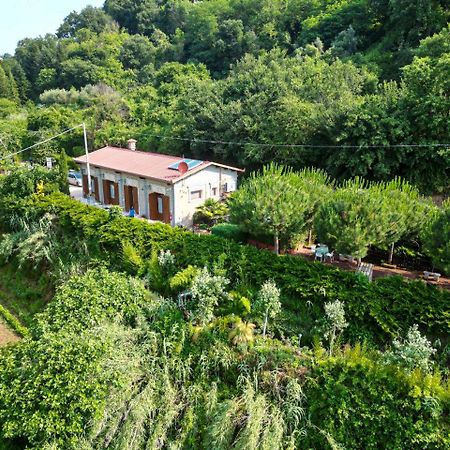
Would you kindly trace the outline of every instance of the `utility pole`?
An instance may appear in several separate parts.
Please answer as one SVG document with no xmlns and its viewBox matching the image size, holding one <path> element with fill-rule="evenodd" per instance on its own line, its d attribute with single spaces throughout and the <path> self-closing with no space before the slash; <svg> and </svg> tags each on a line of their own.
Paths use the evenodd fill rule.
<svg viewBox="0 0 450 450">
<path fill-rule="evenodd" d="M 86 128 L 85 123 L 83 123 L 84 144 L 85 148 L 86 159 L 87 169 L 88 191 L 88 202 L 90 202 L 92 194 L 91 178 L 90 167 L 88 150 L 88 146 Z"/>
</svg>

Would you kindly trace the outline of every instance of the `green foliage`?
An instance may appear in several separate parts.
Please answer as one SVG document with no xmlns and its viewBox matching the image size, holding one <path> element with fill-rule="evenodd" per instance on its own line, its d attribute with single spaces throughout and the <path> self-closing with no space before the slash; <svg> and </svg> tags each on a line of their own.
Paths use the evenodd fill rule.
<svg viewBox="0 0 450 450">
<path fill-rule="evenodd" d="M 314 223 L 319 242 L 324 242 L 341 254 L 350 255 L 361 259 L 367 255 L 369 245 L 378 242 L 383 233 L 383 217 L 382 202 L 369 191 L 361 180 L 357 179 L 350 182 L 345 183 L 343 187 L 335 191 L 329 200 L 320 205 Z"/>
<path fill-rule="evenodd" d="M 390 351 L 385 353 L 384 360 L 389 364 L 397 365 L 411 371 L 417 368 L 427 371 L 432 364 L 430 358 L 436 351 L 432 346 L 425 336 L 422 336 L 418 329 L 417 325 L 413 325 L 408 331 L 406 338 L 403 342 L 396 340 L 393 341 L 393 349 Z"/>
<path fill-rule="evenodd" d="M 386 448 L 445 448 L 448 444 L 448 430 L 442 421 L 442 413 L 448 406 L 448 397 L 438 375 L 426 375 L 418 371 L 407 374 L 395 368 L 374 362 L 358 349 L 350 349 L 345 352 L 343 356 L 321 361 L 311 369 L 305 389 L 311 426 L 302 442 L 302 446 L 309 448 L 328 448 L 330 441 L 334 442 L 335 447 L 376 449 L 382 446 Z M 397 401 L 401 398 L 401 407 Z"/>
<path fill-rule="evenodd" d="M 211 226 L 221 222 L 225 221 L 225 218 L 228 214 L 228 208 L 225 202 L 215 200 L 210 198 L 205 201 L 202 205 L 196 208 L 196 212 L 194 213 L 193 220 L 195 224 L 205 224 Z"/>
<path fill-rule="evenodd" d="M 190 290 L 192 297 L 192 301 L 188 304 L 191 314 L 192 320 L 197 323 L 203 325 L 211 321 L 214 317 L 214 308 L 218 306 L 220 302 L 228 299 L 225 289 L 229 282 L 229 280 L 222 276 L 210 274 L 206 266 L 200 273 L 196 275 L 192 282 Z"/>
<path fill-rule="evenodd" d="M 141 257 L 157 270 L 157 277 L 149 279 L 149 286 L 163 295 L 170 295 L 168 279 L 161 273 L 157 259 L 159 248 L 170 249 L 175 258 L 175 271 L 169 278 L 190 265 L 196 267 L 210 267 L 221 258 L 227 270 L 227 277 L 234 283 L 239 283 L 254 289 L 261 285 L 268 279 L 272 279 L 281 290 L 283 309 L 276 322 L 276 327 L 285 333 L 293 335 L 303 334 L 307 339 L 311 339 L 316 321 L 323 317 L 323 303 L 339 300 L 346 305 L 346 315 L 349 325 L 344 334 L 344 339 L 366 339 L 375 343 L 384 343 L 404 334 L 409 327 L 417 322 L 421 331 L 434 338 L 445 336 L 448 332 L 448 309 L 449 293 L 419 281 L 406 281 L 399 277 L 390 277 L 378 279 L 371 283 L 367 283 L 353 273 L 309 262 L 294 256 L 275 257 L 272 253 L 208 235 L 197 235 L 161 224 L 150 224 L 121 217 L 110 222 L 105 211 L 83 205 L 59 194 L 27 201 L 23 207 L 40 214 L 51 211 L 58 216 L 58 222 L 66 232 L 81 239 L 88 239 L 99 246 L 93 256 L 106 260 L 114 267 L 123 270 L 121 256 L 122 242 L 131 242 L 140 253 Z M 23 214 L 21 205 L 3 200 L 0 204 L 2 222 L 13 212 Z"/>
<path fill-rule="evenodd" d="M 43 312 L 37 316 L 37 324 L 32 333 L 39 336 L 48 332 L 57 332 L 63 329 L 78 333 L 100 325 L 106 321 L 116 321 L 120 323 L 132 324 L 140 308 L 145 302 L 148 295 L 142 284 L 134 279 L 110 272 L 103 268 L 90 270 L 84 275 L 78 275 L 73 277 L 57 289 L 54 299 Z"/>
<path fill-rule="evenodd" d="M 49 170 L 40 166 L 36 166 L 31 170 L 24 167 L 16 167 L 7 175 L 0 179 L 0 195 L 5 197 L 9 195 L 20 198 L 25 198 L 38 191 L 38 186 L 42 184 L 42 188 L 39 188 L 43 193 L 49 193 L 58 191 L 59 187 L 58 172 L 54 170 Z"/>
<path fill-rule="evenodd" d="M 143 265 L 144 264 L 140 255 L 134 246 L 129 242 L 124 242 L 122 252 L 123 266 L 127 272 L 131 275 L 135 275 L 139 273 L 142 269 Z"/>
<path fill-rule="evenodd" d="M 190 287 L 192 282 L 199 273 L 199 269 L 189 264 L 185 269 L 178 271 L 169 281 L 169 285 L 173 292 L 180 292 L 185 290 Z"/>
<path fill-rule="evenodd" d="M 244 243 L 247 239 L 247 234 L 242 231 L 239 225 L 228 223 L 221 223 L 214 225 L 211 229 L 211 233 L 216 236 L 231 240 L 240 243 Z"/>
<path fill-rule="evenodd" d="M 269 233 L 274 239 L 275 253 L 279 252 L 279 239 L 283 236 L 288 236 L 301 231 L 304 226 L 308 199 L 304 192 L 296 185 L 294 174 L 289 169 L 285 169 L 276 165 L 271 165 L 264 168 L 260 174 L 253 174 L 247 179 L 239 190 L 234 193 L 230 201 L 230 213 L 231 221 L 239 225 L 245 231 L 252 234 L 263 233 Z"/>
<path fill-rule="evenodd" d="M 435 266 L 450 275 L 450 203 L 448 200 L 431 219 L 425 228 L 423 234 L 423 246 L 425 251 L 431 258 Z"/>
<path fill-rule="evenodd" d="M 121 371 L 129 367 L 122 358 L 120 369 L 110 363 L 115 358 L 125 356 L 120 348 L 123 343 L 123 330 L 112 327 L 108 329 L 94 328 L 91 332 L 73 333 L 47 333 L 38 340 L 26 339 L 19 345 L 3 350 L 0 366 L 0 405 L 1 431 L 3 436 L 11 438 L 16 437 L 26 438 L 29 443 L 39 448 L 43 442 L 53 441 L 60 448 L 79 448 L 77 443 L 87 421 L 98 416 L 104 404 L 109 386 L 120 385 Z M 104 360 L 107 354 L 110 360 Z"/>
<path fill-rule="evenodd" d="M 28 329 L 22 325 L 18 319 L 2 305 L 0 303 L 0 316 L 8 325 L 13 331 L 17 333 L 21 336 L 24 337 L 28 335 Z"/>
</svg>

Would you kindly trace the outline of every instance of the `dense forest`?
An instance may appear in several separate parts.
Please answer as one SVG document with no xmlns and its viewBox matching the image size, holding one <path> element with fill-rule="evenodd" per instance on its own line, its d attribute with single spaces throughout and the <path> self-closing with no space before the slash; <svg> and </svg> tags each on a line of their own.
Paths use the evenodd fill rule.
<svg viewBox="0 0 450 450">
<path fill-rule="evenodd" d="M 4 55 L 0 67 L 0 123 L 1 153 L 10 153 L 85 121 L 88 125 L 91 148 L 107 143 L 122 144 L 130 137 L 136 138 L 142 149 L 235 163 L 251 169 L 273 160 L 299 168 L 316 165 L 339 180 L 357 175 L 376 180 L 402 176 L 420 187 L 424 193 L 448 193 L 450 172 L 449 135 L 450 50 L 449 7 L 447 0 L 413 1 L 403 0 L 206 0 L 201 2 L 184 0 L 106 0 L 103 8 L 88 7 L 68 15 L 55 34 L 19 41 L 14 55 Z M 76 132 L 63 136 L 57 144 L 33 150 L 24 156 L 35 160 L 64 149 L 70 156 L 82 152 L 82 139 Z"/>
</svg>

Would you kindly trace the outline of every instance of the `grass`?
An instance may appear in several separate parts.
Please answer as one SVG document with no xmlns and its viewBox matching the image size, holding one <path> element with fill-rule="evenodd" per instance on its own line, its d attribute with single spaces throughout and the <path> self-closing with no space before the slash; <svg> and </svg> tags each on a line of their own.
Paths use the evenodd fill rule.
<svg viewBox="0 0 450 450">
<path fill-rule="evenodd" d="M 0 267 L 0 304 L 16 317 L 21 323 L 27 327 L 31 324 L 34 315 L 44 308 L 52 293 L 48 282 L 48 278 L 43 274 L 36 274 L 19 270 L 11 264 L 8 264 Z"/>
</svg>

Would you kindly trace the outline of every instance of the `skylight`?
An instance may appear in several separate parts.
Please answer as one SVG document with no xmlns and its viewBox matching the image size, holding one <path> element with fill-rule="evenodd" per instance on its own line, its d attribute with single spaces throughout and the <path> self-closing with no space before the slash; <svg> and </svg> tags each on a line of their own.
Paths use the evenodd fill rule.
<svg viewBox="0 0 450 450">
<path fill-rule="evenodd" d="M 181 162 L 185 162 L 187 164 L 188 168 L 188 170 L 190 170 L 202 164 L 204 162 L 200 160 L 188 159 L 184 159 L 180 161 L 173 164 L 172 164 L 168 167 L 169 169 L 178 170 L 179 165 Z"/>
</svg>

